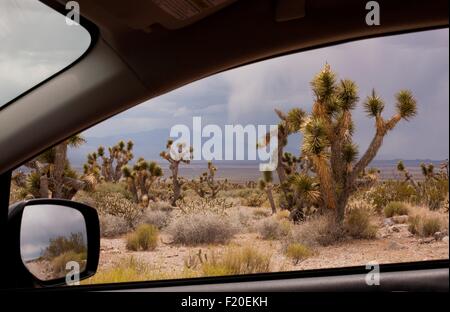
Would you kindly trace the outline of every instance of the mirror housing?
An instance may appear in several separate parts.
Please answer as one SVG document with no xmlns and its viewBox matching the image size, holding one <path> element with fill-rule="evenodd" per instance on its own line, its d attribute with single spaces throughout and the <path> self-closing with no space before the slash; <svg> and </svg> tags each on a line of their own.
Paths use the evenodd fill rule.
<svg viewBox="0 0 450 312">
<path fill-rule="evenodd" d="M 37 274 L 33 274 L 23 259 L 21 237 L 24 231 L 28 231 L 27 236 L 32 237 L 32 231 L 39 231 L 39 226 L 43 227 L 42 224 L 48 224 L 49 228 L 42 229 L 44 233 L 47 233 L 49 239 L 53 239 L 56 237 L 50 237 L 51 229 L 52 224 L 58 225 L 55 214 L 44 216 L 41 218 L 40 226 L 37 222 L 33 230 L 21 228 L 25 226 L 29 227 L 33 223 L 33 218 L 28 217 L 24 225 L 24 212 L 27 211 L 26 216 L 30 212 L 39 213 L 39 209 L 45 207 L 60 206 L 58 209 L 70 208 L 80 216 L 84 218 L 85 226 L 83 229 L 83 238 L 84 244 L 87 244 L 87 249 L 83 251 L 85 260 L 80 271 L 78 276 L 80 281 L 94 275 L 97 269 L 100 249 L 100 228 L 98 215 L 96 209 L 84 204 L 68 200 L 58 199 L 33 199 L 19 202 L 9 207 L 8 216 L 8 247 L 7 251 L 9 267 L 14 270 L 14 283 L 16 288 L 43 287 L 67 285 L 65 274 L 57 276 L 53 278 L 38 278 Z M 69 228 L 76 223 L 80 223 L 80 218 L 75 218 L 73 222 L 69 220 L 65 219 L 64 227 Z"/>
</svg>

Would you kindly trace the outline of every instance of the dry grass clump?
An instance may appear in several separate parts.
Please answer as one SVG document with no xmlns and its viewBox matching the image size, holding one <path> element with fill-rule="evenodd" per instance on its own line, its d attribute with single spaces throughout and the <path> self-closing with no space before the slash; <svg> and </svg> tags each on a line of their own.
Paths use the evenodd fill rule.
<svg viewBox="0 0 450 312">
<path fill-rule="evenodd" d="M 52 261 L 52 265 L 53 271 L 55 277 L 60 277 L 64 274 L 66 273 L 66 264 L 71 261 L 74 261 L 78 263 L 80 267 L 80 271 L 83 271 L 85 267 L 87 258 L 87 254 L 85 252 L 79 253 L 73 252 L 75 251 L 67 251 L 54 258 Z"/>
<path fill-rule="evenodd" d="M 290 236 L 288 239 L 291 242 L 300 243 L 309 247 L 322 246 L 327 246 L 335 244 L 344 240 L 345 238 L 345 231 L 336 225 L 332 215 L 318 215 L 294 227 Z"/>
<path fill-rule="evenodd" d="M 263 220 L 257 225 L 257 230 L 263 239 L 270 240 L 280 239 L 281 238 L 286 237 L 290 234 L 292 225 L 288 220 L 279 220 L 275 218 L 271 217 Z"/>
<path fill-rule="evenodd" d="M 254 191 L 249 194 L 241 200 L 242 205 L 252 207 L 259 207 L 263 206 L 263 205 L 266 200 L 266 198 L 264 194 L 263 193 Z"/>
<path fill-rule="evenodd" d="M 128 282 L 145 281 L 188 278 L 197 276 L 194 272 L 186 271 L 179 273 L 171 273 L 149 267 L 147 264 L 133 257 L 125 258 L 112 267 L 107 269 L 98 271 L 94 276 L 81 282 L 82 285 L 98 284 L 115 283 Z"/>
<path fill-rule="evenodd" d="M 172 216 L 172 215 L 169 211 L 165 210 L 156 210 L 146 209 L 143 214 L 140 220 L 141 223 L 152 225 L 161 230 L 162 229 L 168 226 L 171 220 Z"/>
<path fill-rule="evenodd" d="M 101 237 L 108 237 L 106 238 L 116 237 L 122 235 L 132 230 L 128 223 L 123 217 L 111 215 L 111 214 L 100 213 L 99 216 Z"/>
<path fill-rule="evenodd" d="M 432 236 L 437 232 L 441 232 L 448 229 L 448 215 L 437 212 L 431 211 L 424 207 L 412 207 L 411 209 L 412 211 L 409 217 L 408 222 L 408 229 L 412 234 L 417 235 L 423 237 Z"/>
<path fill-rule="evenodd" d="M 408 215 L 409 213 L 408 205 L 406 203 L 402 202 L 395 201 L 387 204 L 387 205 L 384 209 L 384 213 L 387 218 L 394 217 L 392 216 L 399 215 Z"/>
<path fill-rule="evenodd" d="M 363 207 L 359 208 L 355 208 L 350 210 L 347 214 L 345 220 L 345 229 L 350 236 L 354 238 L 371 239 L 375 239 L 377 231 L 377 227 L 371 223 L 371 214 L 369 210 Z"/>
<path fill-rule="evenodd" d="M 135 251 L 141 250 L 145 251 L 149 250 L 153 250 L 156 248 L 159 236 L 159 231 L 155 226 L 146 224 L 141 224 L 136 230 L 136 231 L 128 235 L 126 239 L 126 247 L 128 250 Z"/>
<path fill-rule="evenodd" d="M 168 228 L 168 233 L 172 235 L 173 242 L 186 245 L 211 244 L 224 243 L 228 242 L 233 236 L 236 231 L 227 217 L 212 213 L 208 212 L 200 214 L 189 214 L 183 215 L 173 221 Z"/>
<path fill-rule="evenodd" d="M 292 259 L 295 265 L 304 260 L 310 257 L 313 253 L 311 249 L 309 247 L 299 243 L 290 243 L 286 248 L 285 252 L 286 256 Z"/>
<path fill-rule="evenodd" d="M 268 209 L 262 208 L 258 208 L 253 211 L 253 216 L 258 219 L 261 218 L 265 218 L 270 216 L 271 215 L 271 211 Z"/>
<path fill-rule="evenodd" d="M 246 274 L 270 272 L 271 256 L 251 246 L 244 247 L 231 247 L 226 250 L 223 256 L 218 259 L 214 256 L 209 260 L 203 263 L 201 269 L 204 276 L 214 276 L 231 275 Z"/>
</svg>

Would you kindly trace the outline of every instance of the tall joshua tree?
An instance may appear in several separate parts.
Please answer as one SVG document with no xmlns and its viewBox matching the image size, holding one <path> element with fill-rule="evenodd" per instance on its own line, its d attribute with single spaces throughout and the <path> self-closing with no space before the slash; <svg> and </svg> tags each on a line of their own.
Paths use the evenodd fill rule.
<svg viewBox="0 0 450 312">
<path fill-rule="evenodd" d="M 290 110 L 287 114 L 277 109 L 274 110 L 280 120 L 278 126 L 276 134 L 271 132 L 267 133 L 262 142 L 257 143 L 257 148 L 263 148 L 270 144 L 273 137 L 277 134 L 277 166 L 276 170 L 279 179 L 280 185 L 284 200 L 280 204 L 281 208 L 290 210 L 294 209 L 295 203 L 295 199 L 293 196 L 291 187 L 289 183 L 289 177 L 296 173 L 299 163 L 303 167 L 305 160 L 301 157 L 296 157 L 290 153 L 284 151 L 287 144 L 289 135 L 290 135 L 299 131 L 305 117 L 306 113 L 302 110 L 298 108 L 295 108 Z"/>
<path fill-rule="evenodd" d="M 107 182 L 118 182 L 122 176 L 122 167 L 127 165 L 130 160 L 134 158 L 132 151 L 134 144 L 131 140 L 126 143 L 121 140 L 115 145 L 108 148 L 108 156 L 104 146 L 99 146 L 96 152 L 91 153 L 87 155 L 87 161 L 84 165 L 84 172 L 92 174 L 97 177 L 97 178 Z M 102 162 L 99 164 L 99 159 Z"/>
<path fill-rule="evenodd" d="M 179 172 L 179 167 L 180 163 L 189 164 L 192 159 L 193 155 L 193 150 L 192 146 L 188 147 L 184 144 L 177 144 L 177 146 L 173 146 L 173 140 L 168 139 L 166 146 L 166 151 L 162 151 L 160 154 L 161 157 L 169 162 L 169 168 L 171 172 L 171 176 L 173 191 L 173 195 L 171 201 L 171 206 L 176 206 L 176 201 L 180 198 L 181 194 L 181 188 L 184 181 L 178 176 Z"/>
<path fill-rule="evenodd" d="M 357 160 L 358 150 L 352 139 L 354 128 L 352 113 L 359 100 L 358 91 L 355 82 L 348 80 L 337 81 L 336 75 L 327 63 L 322 71 L 315 76 L 311 83 L 314 94 L 314 101 L 312 112 L 302 123 L 301 130 L 303 136 L 302 153 L 311 159 L 314 170 L 320 182 L 321 194 L 325 207 L 336 210 L 336 220 L 338 224 L 342 224 L 348 199 L 355 189 L 355 183 L 358 177 L 375 157 L 381 146 L 385 137 L 402 119 L 407 121 L 416 115 L 417 111 L 415 99 L 410 90 L 401 90 L 395 95 L 396 101 L 396 112 L 390 119 L 386 119 L 381 115 L 385 107 L 384 102 L 374 90 L 362 104 L 369 118 L 375 118 L 375 134 L 365 153 Z"/>
</svg>

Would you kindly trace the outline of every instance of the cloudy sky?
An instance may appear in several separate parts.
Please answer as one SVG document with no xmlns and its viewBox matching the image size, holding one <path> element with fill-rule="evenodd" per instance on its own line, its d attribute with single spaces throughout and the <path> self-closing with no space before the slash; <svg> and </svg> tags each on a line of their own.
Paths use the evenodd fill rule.
<svg viewBox="0 0 450 312">
<path fill-rule="evenodd" d="M 275 107 L 286 111 L 295 106 L 310 112 L 313 98 L 309 82 L 327 61 L 341 78 L 355 79 L 359 87 L 359 94 L 362 101 L 374 87 L 386 102 L 385 116 L 389 117 L 394 111 L 394 94 L 401 89 L 411 89 L 418 101 L 419 115 L 409 122 L 402 122 L 386 139 L 377 159 L 448 159 L 449 143 L 449 29 L 445 29 L 365 40 L 286 56 L 239 68 L 198 81 L 162 96 L 145 102 L 88 130 L 84 134 L 89 142 L 76 153 L 85 153 L 92 150 L 104 141 L 106 145 L 119 138 L 135 139 L 139 156 L 152 158 L 159 153 L 171 127 L 176 124 L 192 125 L 192 116 L 201 116 L 204 124 L 216 124 L 222 127 L 226 124 L 277 124 L 277 118 L 273 112 Z M 0 8 L 0 106 L 18 92 L 69 63 L 87 47 L 90 39 L 80 27 L 63 26 L 62 17 L 41 8 L 30 0 L 1 0 Z M 359 105 L 354 114 L 357 128 L 355 138 L 361 151 L 365 149 L 373 136 L 373 120 L 367 118 Z M 289 150 L 298 151 L 300 139 L 298 135 L 290 139 Z M 32 3 L 25 11 L 20 5 L 25 2 Z M 11 18 L 11 13 L 20 11 L 19 18 Z"/>
<path fill-rule="evenodd" d="M 0 0 L 0 107 L 25 91 L 62 69 L 74 61 L 90 46 L 90 36 L 86 30 L 80 26 L 68 26 L 65 21 L 65 17 L 36 0 Z"/>
<path fill-rule="evenodd" d="M 133 138 L 133 133 L 151 132 L 157 129 L 167 129 L 167 136 L 171 126 L 179 123 L 191 126 L 193 116 L 201 116 L 204 124 L 277 124 L 277 119 L 273 112 L 274 107 L 286 110 L 293 107 L 300 107 L 307 111 L 311 109 L 313 98 L 309 83 L 314 75 L 327 61 L 341 78 L 349 78 L 355 80 L 359 87 L 359 93 L 362 101 L 374 87 L 386 102 L 385 116 L 390 117 L 394 112 L 394 95 L 401 89 L 411 89 L 418 101 L 418 116 L 409 122 L 401 122 L 396 129 L 388 135 L 377 159 L 448 159 L 449 144 L 449 33 L 446 29 L 396 36 L 365 40 L 286 56 L 239 68 L 207 78 L 141 104 L 96 126 L 85 132 L 85 136 L 98 139 L 113 135 Z M 357 129 L 355 137 L 362 151 L 366 148 L 374 133 L 373 120 L 366 118 L 360 104 L 354 113 Z M 295 151 L 300 141 L 299 137 L 290 140 L 290 149 Z M 155 148 L 160 150 L 161 146 Z"/>
</svg>

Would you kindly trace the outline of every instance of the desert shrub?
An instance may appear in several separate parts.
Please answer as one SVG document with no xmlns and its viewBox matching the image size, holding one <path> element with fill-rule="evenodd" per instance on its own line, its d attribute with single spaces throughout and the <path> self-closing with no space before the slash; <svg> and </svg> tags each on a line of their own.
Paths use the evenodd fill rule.
<svg viewBox="0 0 450 312">
<path fill-rule="evenodd" d="M 259 208 L 260 209 L 256 209 L 253 211 L 253 215 L 257 218 L 262 218 L 269 217 L 271 215 L 271 211 L 267 209 Z"/>
<path fill-rule="evenodd" d="M 181 244 L 190 245 L 206 244 L 225 243 L 233 237 L 235 230 L 231 225 L 231 223 L 227 217 L 211 213 L 204 213 L 200 214 L 191 214 L 183 215 L 172 222 L 167 230 L 173 236 L 173 242 Z"/>
<path fill-rule="evenodd" d="M 418 195 L 416 191 L 412 185 L 406 182 L 402 181 L 385 181 L 377 184 L 365 193 L 365 198 L 371 203 L 375 206 L 377 212 L 382 212 L 385 207 L 391 202 L 396 201 L 401 202 L 416 203 L 418 199 Z"/>
<path fill-rule="evenodd" d="M 254 192 L 256 191 L 250 193 L 250 194 L 243 198 L 242 203 L 244 206 L 255 207 L 261 207 L 264 203 L 266 200 L 266 198 L 264 194 L 260 192 Z"/>
<path fill-rule="evenodd" d="M 301 261 L 311 256 L 312 252 L 309 247 L 299 243 L 290 243 L 286 248 L 286 249 L 285 253 L 287 257 L 291 258 L 294 262 L 296 264 Z"/>
<path fill-rule="evenodd" d="M 171 202 L 163 201 L 157 201 L 155 202 L 150 202 L 148 206 L 148 207 L 150 210 L 159 211 L 170 212 L 175 208 L 169 203 Z"/>
<path fill-rule="evenodd" d="M 123 197 L 129 200 L 132 200 L 132 194 L 126 189 L 126 185 L 124 183 L 120 183 L 104 182 L 105 183 L 100 183 L 96 185 L 95 190 L 95 195 L 103 197 L 103 196 L 107 196 L 113 193 L 119 194 Z"/>
<path fill-rule="evenodd" d="M 322 215 L 320 216 L 316 216 L 294 227 L 288 239 L 289 242 L 294 243 L 300 243 L 309 247 L 320 246 L 327 246 L 335 244 L 345 239 L 345 233 L 342 228 L 336 225 L 334 219 L 331 215 Z"/>
<path fill-rule="evenodd" d="M 111 215 L 112 214 L 107 214 L 101 213 L 100 215 L 99 213 L 100 229 L 101 237 L 114 237 L 130 232 L 131 228 L 128 223 L 123 217 Z"/>
<path fill-rule="evenodd" d="M 248 210 L 239 208 L 234 210 L 229 214 L 230 222 L 232 223 L 233 227 L 241 229 L 250 226 L 251 216 L 252 215 Z"/>
<path fill-rule="evenodd" d="M 437 212 L 430 211 L 426 208 L 422 207 L 412 207 L 411 214 L 408 219 L 408 229 L 412 234 L 425 237 L 430 236 L 437 232 L 441 232 L 448 229 L 448 216 L 445 214 L 441 214 Z"/>
<path fill-rule="evenodd" d="M 64 253 L 70 252 L 79 253 L 86 253 L 87 245 L 84 237 L 81 232 L 75 232 L 77 233 L 72 233 L 68 236 L 58 236 L 50 239 L 49 244 L 43 252 L 43 257 L 46 259 L 53 259 L 59 256 Z"/>
<path fill-rule="evenodd" d="M 413 234 L 418 236 L 421 231 L 421 220 L 420 216 L 414 215 L 416 216 L 410 216 L 408 219 L 408 231 Z"/>
<path fill-rule="evenodd" d="M 286 220 L 278 220 L 275 218 L 267 218 L 260 223 L 257 227 L 259 233 L 263 239 L 272 240 L 277 239 L 288 236 L 291 230 L 291 223 Z"/>
<path fill-rule="evenodd" d="M 137 251 L 141 249 L 145 251 L 149 250 L 153 250 L 156 248 L 159 235 L 159 231 L 155 226 L 146 224 L 142 224 L 137 228 L 135 232 L 132 233 L 127 236 L 126 247 L 128 250 Z"/>
<path fill-rule="evenodd" d="M 362 208 L 358 208 L 356 209 L 352 209 L 347 213 L 345 221 L 345 229 L 351 237 L 356 238 L 372 239 L 376 237 L 377 227 L 371 224 L 370 217 L 370 210 Z"/>
<path fill-rule="evenodd" d="M 171 213 L 167 211 L 157 210 L 146 209 L 144 212 L 142 217 L 140 221 L 142 223 L 152 225 L 159 229 L 162 229 L 168 226 L 170 222 L 172 216 Z"/>
<path fill-rule="evenodd" d="M 441 231 L 441 221 L 439 218 L 433 217 L 431 217 L 424 220 L 423 219 L 422 232 L 423 236 L 430 236 L 434 235 L 434 233 Z"/>
<path fill-rule="evenodd" d="M 392 217 L 396 215 L 408 215 L 409 213 L 408 205 L 402 202 L 394 201 L 394 202 L 387 203 L 389 204 L 384 208 L 384 213 L 387 218 Z"/>
<path fill-rule="evenodd" d="M 67 251 L 54 258 L 52 261 L 52 266 L 55 277 L 61 277 L 62 274 L 66 273 L 66 264 L 71 261 L 73 261 L 77 262 L 80 266 L 80 271 L 84 270 L 86 264 L 87 256 L 86 252 L 78 253 L 77 253 L 73 251 Z"/>
<path fill-rule="evenodd" d="M 193 196 L 189 198 L 185 197 L 177 201 L 178 207 L 182 213 L 187 214 L 197 214 L 208 213 L 208 212 L 223 216 L 227 215 L 229 209 L 234 204 L 226 198 L 218 198 Z"/>
<path fill-rule="evenodd" d="M 438 210 L 445 206 L 446 201 L 448 198 L 448 194 L 449 184 L 448 179 L 440 179 L 438 180 L 431 180 L 420 183 L 420 186 L 422 190 L 421 199 L 424 204 L 431 210 Z"/>
<path fill-rule="evenodd" d="M 134 227 L 136 223 L 142 214 L 142 209 L 138 205 L 134 203 L 120 192 L 110 192 L 94 192 L 92 197 L 95 201 L 94 207 L 101 213 L 108 214 L 116 216 L 121 217 L 127 222 L 130 227 Z"/>
<path fill-rule="evenodd" d="M 220 259 L 214 256 L 210 257 L 211 259 L 203 263 L 202 270 L 204 276 L 236 275 L 241 274 L 262 273 L 270 271 L 271 256 L 264 252 L 262 252 L 253 247 L 242 247 L 240 248 L 228 248 Z"/>
</svg>

